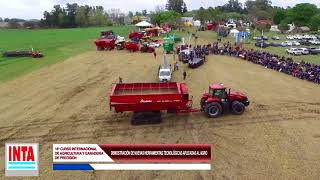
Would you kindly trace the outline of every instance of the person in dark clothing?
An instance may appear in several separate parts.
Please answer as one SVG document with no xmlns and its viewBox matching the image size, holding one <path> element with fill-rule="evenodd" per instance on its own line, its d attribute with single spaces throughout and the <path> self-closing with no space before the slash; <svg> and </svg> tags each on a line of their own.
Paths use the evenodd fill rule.
<svg viewBox="0 0 320 180">
<path fill-rule="evenodd" d="M 154 51 L 153 53 L 155 60 L 157 55 L 156 52 L 156 51 Z"/>
<path fill-rule="evenodd" d="M 119 83 L 122 83 L 123 82 L 121 77 L 119 75 Z"/>
<path fill-rule="evenodd" d="M 186 71 L 184 71 L 183 74 L 183 79 L 185 80 L 187 75 Z"/>
</svg>

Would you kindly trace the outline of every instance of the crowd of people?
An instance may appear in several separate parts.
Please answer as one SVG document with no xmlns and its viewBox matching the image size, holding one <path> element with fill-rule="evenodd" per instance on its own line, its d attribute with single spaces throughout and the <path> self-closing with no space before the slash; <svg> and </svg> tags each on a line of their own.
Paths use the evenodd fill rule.
<svg viewBox="0 0 320 180">
<path fill-rule="evenodd" d="M 222 44 L 218 42 L 214 42 L 214 43 L 206 45 L 198 45 L 192 48 L 191 45 L 182 46 L 176 50 L 179 51 L 188 48 L 193 50 L 190 54 L 190 60 L 194 57 L 204 57 L 209 54 L 223 55 L 227 55 L 240 58 L 241 59 L 249 61 L 253 63 L 261 65 L 267 68 L 275 70 L 292 76 L 298 78 L 312 82 L 320 85 L 320 65 L 313 64 L 302 61 L 303 62 L 295 62 L 291 57 L 287 57 L 281 56 L 267 52 L 256 50 L 248 50 L 234 44 L 234 45 L 229 42 Z M 195 53 L 195 55 L 192 54 Z"/>
</svg>

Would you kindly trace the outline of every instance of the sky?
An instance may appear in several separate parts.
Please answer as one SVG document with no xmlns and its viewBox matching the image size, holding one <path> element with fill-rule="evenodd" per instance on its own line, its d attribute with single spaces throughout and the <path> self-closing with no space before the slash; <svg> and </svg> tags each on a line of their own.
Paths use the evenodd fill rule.
<svg viewBox="0 0 320 180">
<path fill-rule="evenodd" d="M 42 19 L 44 11 L 52 11 L 54 4 L 59 4 L 63 5 L 67 3 L 73 3 L 93 5 L 99 5 L 103 6 L 106 10 L 113 8 L 120 8 L 122 12 L 134 11 L 132 12 L 144 10 L 142 9 L 154 10 L 157 5 L 164 6 L 168 0 L 0 0 L 0 17 L 4 18 L 8 17 L 9 18 L 36 19 Z M 197 9 L 201 7 L 213 7 L 226 4 L 227 0 L 183 0 L 186 2 L 188 9 Z M 320 0 L 272 0 L 272 5 L 284 7 L 291 6 L 291 7 L 299 3 L 306 3 L 306 2 L 315 4 L 320 7 Z M 241 2 L 245 2 L 245 0 L 238 0 Z"/>
</svg>

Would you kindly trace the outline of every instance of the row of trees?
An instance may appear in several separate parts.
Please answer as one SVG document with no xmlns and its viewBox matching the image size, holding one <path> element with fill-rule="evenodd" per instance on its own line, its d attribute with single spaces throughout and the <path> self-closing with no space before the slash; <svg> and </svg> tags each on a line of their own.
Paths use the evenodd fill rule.
<svg viewBox="0 0 320 180">
<path fill-rule="evenodd" d="M 316 5 L 308 3 L 300 3 L 302 4 L 298 4 L 294 7 L 285 9 L 281 8 L 276 9 L 273 18 L 274 23 L 276 24 L 280 24 L 280 27 L 287 29 L 287 24 L 289 23 L 293 23 L 297 26 L 307 26 L 312 30 L 318 30 L 320 27 L 320 10 Z"/>
<path fill-rule="evenodd" d="M 65 8 L 60 6 L 61 5 L 56 5 L 54 6 L 52 11 L 51 12 L 45 11 L 43 15 L 45 16 L 42 20 L 41 18 L 41 24 L 44 26 L 48 27 L 69 28 L 78 27 L 95 26 L 99 26 L 106 25 L 108 21 L 108 14 L 104 12 L 104 8 L 101 6 L 89 6 L 87 5 L 83 6 L 79 6 L 79 5 L 75 3 L 71 4 L 67 3 Z"/>
</svg>

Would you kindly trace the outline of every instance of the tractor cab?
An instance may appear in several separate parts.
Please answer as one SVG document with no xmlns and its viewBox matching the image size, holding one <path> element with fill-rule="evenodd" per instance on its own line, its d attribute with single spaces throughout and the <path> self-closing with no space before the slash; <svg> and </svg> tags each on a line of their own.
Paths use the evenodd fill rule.
<svg viewBox="0 0 320 180">
<path fill-rule="evenodd" d="M 205 111 L 209 117 L 216 117 L 220 115 L 221 113 L 230 111 L 238 115 L 243 113 L 245 109 L 245 106 L 249 106 L 249 102 L 247 97 L 244 93 L 240 92 L 231 91 L 231 88 L 227 89 L 224 85 L 225 84 L 213 84 L 209 86 L 209 91 L 203 94 L 200 101 L 201 110 Z"/>
<path fill-rule="evenodd" d="M 209 88 L 209 93 L 212 97 L 222 99 L 227 99 L 228 95 L 228 93 L 226 91 L 226 86 L 225 88 L 223 84 L 212 84 L 214 85 L 210 85 Z"/>
</svg>

